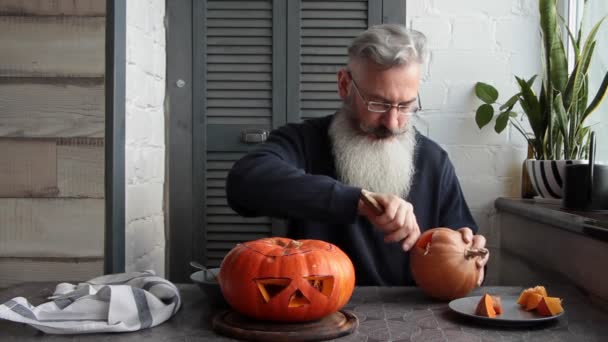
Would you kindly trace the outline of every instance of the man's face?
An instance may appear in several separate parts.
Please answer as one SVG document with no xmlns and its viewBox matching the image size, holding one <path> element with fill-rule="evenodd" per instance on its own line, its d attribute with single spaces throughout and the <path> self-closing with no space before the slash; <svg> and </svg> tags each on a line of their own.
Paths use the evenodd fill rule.
<svg viewBox="0 0 608 342">
<path fill-rule="evenodd" d="M 417 108 L 417 96 L 421 69 L 420 65 L 415 63 L 407 66 L 396 66 L 384 70 L 374 63 L 363 60 L 354 60 L 349 65 L 350 72 L 342 69 L 338 74 L 338 82 L 340 95 L 355 116 L 352 120 L 358 130 L 373 140 L 389 138 L 402 133 L 407 129 L 411 115 L 399 111 L 395 106 L 399 105 L 407 107 L 413 111 Z M 394 106 L 384 113 L 373 112 L 368 109 L 369 102 L 388 103 Z"/>
<path fill-rule="evenodd" d="M 417 95 L 420 73 L 420 65 L 394 67 L 383 71 L 374 64 L 353 62 L 349 64 L 349 71 L 341 70 L 338 74 L 339 93 L 344 102 L 342 108 L 336 112 L 329 131 L 338 179 L 346 184 L 373 191 L 407 197 L 415 174 L 414 155 L 416 143 L 416 134 L 407 111 L 401 114 L 395 106 L 403 106 L 407 109 L 414 109 L 417 104 Z M 394 106 L 382 114 L 368 109 L 370 102 L 379 102 L 371 108 L 382 108 L 382 103 L 388 103 Z"/>
</svg>

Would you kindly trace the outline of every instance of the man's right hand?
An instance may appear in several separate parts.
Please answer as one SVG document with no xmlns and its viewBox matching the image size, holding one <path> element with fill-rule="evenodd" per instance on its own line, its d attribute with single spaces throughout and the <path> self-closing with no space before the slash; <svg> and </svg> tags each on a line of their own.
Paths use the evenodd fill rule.
<svg viewBox="0 0 608 342">
<path fill-rule="evenodd" d="M 387 194 L 375 193 L 363 190 L 379 204 L 384 209 L 383 213 L 379 215 L 371 208 L 361 200 L 359 200 L 358 209 L 359 214 L 365 216 L 374 226 L 385 234 L 384 242 L 400 242 L 404 251 L 409 251 L 418 239 L 421 233 L 414 214 L 414 209 L 411 203 L 398 196 Z"/>
</svg>

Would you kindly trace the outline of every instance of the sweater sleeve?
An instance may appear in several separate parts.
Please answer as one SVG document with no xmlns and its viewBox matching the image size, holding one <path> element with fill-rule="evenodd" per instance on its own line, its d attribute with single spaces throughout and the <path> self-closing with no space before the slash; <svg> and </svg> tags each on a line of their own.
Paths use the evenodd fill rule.
<svg viewBox="0 0 608 342">
<path fill-rule="evenodd" d="M 478 233 L 478 227 L 471 214 L 463 194 L 453 166 L 449 159 L 446 155 L 443 165 L 441 180 L 440 196 L 439 200 L 440 204 L 439 212 L 440 216 L 439 221 L 441 226 L 457 229 L 464 227 L 469 227 L 474 233 Z"/>
<path fill-rule="evenodd" d="M 309 173 L 306 168 L 310 163 L 310 158 L 325 158 L 309 146 L 310 139 L 315 139 L 315 134 L 323 134 L 315 131 L 312 136 L 300 126 L 288 125 L 272 132 L 268 140 L 236 162 L 228 174 L 226 188 L 227 200 L 232 209 L 243 216 L 268 216 L 289 219 L 302 219 L 336 223 L 350 223 L 355 221 L 361 188 L 346 185 L 329 176 Z"/>
</svg>

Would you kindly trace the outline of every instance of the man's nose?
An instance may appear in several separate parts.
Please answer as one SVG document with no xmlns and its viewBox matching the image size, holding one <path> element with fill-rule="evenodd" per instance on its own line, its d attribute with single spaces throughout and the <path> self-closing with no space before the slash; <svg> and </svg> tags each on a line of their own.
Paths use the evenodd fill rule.
<svg viewBox="0 0 608 342">
<path fill-rule="evenodd" d="M 396 107 L 392 107 L 389 111 L 385 112 L 383 116 L 383 123 L 385 127 L 393 132 L 397 131 L 399 128 L 399 120 L 400 114 L 397 108 Z"/>
</svg>

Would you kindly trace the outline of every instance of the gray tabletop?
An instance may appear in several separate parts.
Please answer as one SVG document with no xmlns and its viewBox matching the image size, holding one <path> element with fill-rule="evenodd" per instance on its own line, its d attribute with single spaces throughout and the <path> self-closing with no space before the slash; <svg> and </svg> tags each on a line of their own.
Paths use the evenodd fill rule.
<svg viewBox="0 0 608 342">
<path fill-rule="evenodd" d="M 356 333 L 337 339 L 342 341 L 608 341 L 608 313 L 599 310 L 590 304 L 590 300 L 573 287 L 555 285 L 550 288 L 552 295 L 564 298 L 565 314 L 551 323 L 533 327 L 508 328 L 487 326 L 466 319 L 451 311 L 446 303 L 432 301 L 414 287 L 357 287 L 351 299 L 345 308 L 354 312 L 361 322 Z M 176 316 L 157 327 L 130 333 L 77 335 L 48 335 L 26 325 L 0 320 L 0 341 L 89 341 L 227 341 L 231 339 L 217 335 L 211 330 L 210 319 L 221 308 L 216 305 L 210 305 L 205 295 L 194 285 L 184 284 L 179 286 L 183 299 L 183 306 Z M 0 303 L 19 295 L 26 296 L 35 305 L 45 301 L 45 297 L 52 293 L 55 284 L 45 283 L 30 283 L 0 291 Z M 516 295 L 521 291 L 521 287 L 503 286 L 491 286 L 476 289 L 471 295 L 478 295 L 486 292 L 498 295 Z"/>
</svg>

